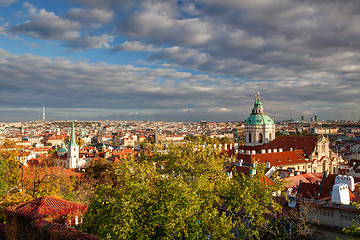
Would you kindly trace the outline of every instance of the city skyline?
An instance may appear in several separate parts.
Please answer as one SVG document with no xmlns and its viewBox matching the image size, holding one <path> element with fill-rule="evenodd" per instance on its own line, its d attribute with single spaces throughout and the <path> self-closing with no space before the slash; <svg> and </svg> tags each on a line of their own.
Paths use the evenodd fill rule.
<svg viewBox="0 0 360 240">
<path fill-rule="evenodd" d="M 299 120 L 303 115 L 308 120 L 317 113 L 319 120 L 360 120 L 359 76 L 360 68 L 359 61 L 360 29 L 357 23 L 360 18 L 360 9 L 357 3 L 352 1 L 290 1 L 270 0 L 242 1 L 235 0 L 215 1 L 121 1 L 109 0 L 105 1 L 81 0 L 28 1 L 0 0 L 0 80 L 2 101 L 0 101 L 0 121 L 30 121 L 42 118 L 42 105 L 46 105 L 46 120 L 71 120 L 74 112 L 78 120 L 107 120 L 222 121 L 243 121 L 249 116 L 254 100 L 254 94 L 260 91 L 265 113 L 278 120 L 294 119 Z"/>
</svg>

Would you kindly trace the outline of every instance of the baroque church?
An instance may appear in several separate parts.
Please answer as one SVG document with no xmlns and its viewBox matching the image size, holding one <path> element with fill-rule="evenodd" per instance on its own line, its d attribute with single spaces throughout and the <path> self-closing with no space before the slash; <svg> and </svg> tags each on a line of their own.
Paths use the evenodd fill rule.
<svg viewBox="0 0 360 240">
<path fill-rule="evenodd" d="M 259 93 L 255 97 L 254 107 L 253 107 L 251 115 L 246 119 L 245 124 L 244 133 L 245 131 L 245 146 L 254 146 L 266 144 L 275 139 L 275 123 L 268 115 L 264 114 L 263 109 L 262 102 L 261 104 Z"/>
<path fill-rule="evenodd" d="M 330 173 L 338 173 L 337 166 L 344 161 L 341 156 L 331 150 L 330 146 L 330 142 L 328 138 L 323 136 L 314 137 L 294 136 L 275 136 L 275 124 L 274 120 L 264 113 L 259 94 L 255 96 L 254 105 L 250 116 L 245 120 L 244 129 L 245 141 L 244 145 L 239 147 L 237 157 L 241 162 L 250 164 L 254 162 L 264 163 L 268 166 L 273 166 L 279 169 L 291 169 L 298 172 L 322 172 L 326 171 Z"/>
</svg>

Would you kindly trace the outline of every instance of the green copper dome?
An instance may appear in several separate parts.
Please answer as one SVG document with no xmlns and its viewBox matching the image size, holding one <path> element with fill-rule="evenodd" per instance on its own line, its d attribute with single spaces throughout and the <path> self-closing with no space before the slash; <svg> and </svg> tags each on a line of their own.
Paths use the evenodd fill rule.
<svg viewBox="0 0 360 240">
<path fill-rule="evenodd" d="M 274 123 L 272 119 L 268 116 L 264 114 L 258 114 L 256 115 L 250 115 L 250 117 L 249 118 L 245 120 L 245 125 L 274 125 Z"/>
<path fill-rule="evenodd" d="M 265 113 L 264 115 L 262 104 L 260 101 L 260 97 L 256 97 L 255 100 L 251 115 L 245 120 L 245 125 L 274 125 L 274 123 L 272 119 L 268 116 Z"/>
<path fill-rule="evenodd" d="M 57 151 L 60 152 L 67 152 L 67 149 L 63 148 L 61 148 Z"/>
</svg>

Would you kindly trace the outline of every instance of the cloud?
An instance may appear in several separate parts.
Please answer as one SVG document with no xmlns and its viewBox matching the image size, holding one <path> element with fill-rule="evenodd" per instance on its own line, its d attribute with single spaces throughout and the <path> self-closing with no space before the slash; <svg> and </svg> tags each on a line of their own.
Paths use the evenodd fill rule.
<svg viewBox="0 0 360 240">
<path fill-rule="evenodd" d="M 0 7 L 6 6 L 10 5 L 16 1 L 17 0 L 0 0 Z"/>
<path fill-rule="evenodd" d="M 68 11 L 68 12 L 64 17 L 73 21 L 75 21 L 79 22 L 83 25 L 87 25 L 95 27 L 100 27 L 102 23 L 103 24 L 109 23 L 114 17 L 114 13 L 115 12 L 102 9 L 89 9 L 91 10 L 77 8 L 73 8 Z"/>
<path fill-rule="evenodd" d="M 347 81 L 338 82 L 335 76 L 319 74 L 318 79 L 301 79 L 301 84 L 297 78 L 290 80 L 264 81 L 247 81 L 231 78 L 227 79 L 204 74 L 195 74 L 170 68 L 156 68 L 138 67 L 131 65 L 115 65 L 103 63 L 89 63 L 85 61 L 73 62 L 67 59 L 42 57 L 26 54 L 17 56 L 1 49 L 0 54 L 0 83 L 2 87 L 0 91 L 2 98 L 0 108 L 35 108 L 44 104 L 52 108 L 55 115 L 56 108 L 82 109 L 83 119 L 100 119 L 121 116 L 127 119 L 188 120 L 215 120 L 219 121 L 244 120 L 250 113 L 254 93 L 261 91 L 265 111 L 272 116 L 288 116 L 299 117 L 310 111 L 321 113 L 321 117 L 332 116 L 352 115 L 352 119 L 360 118 L 358 105 L 349 104 L 348 97 L 352 95 L 352 102 L 360 102 L 357 91 L 359 83 L 351 83 Z M 102 109 L 99 113 L 90 109 Z M 135 112 L 139 113 L 134 115 L 129 114 Z M 192 109 L 184 112 L 183 109 Z M 116 112 L 123 113 L 118 116 Z"/>
<path fill-rule="evenodd" d="M 47 40 L 59 40 L 64 42 L 63 45 L 71 48 L 76 51 L 91 48 L 108 48 L 110 43 L 113 41 L 114 37 L 111 35 L 106 33 L 101 35 L 95 35 L 83 34 L 82 31 L 88 27 L 92 28 L 95 27 L 97 28 L 106 23 L 112 20 L 114 14 L 110 11 L 93 9 L 89 10 L 81 9 L 70 9 L 67 14 L 61 17 L 56 15 L 54 12 L 49 12 L 44 9 L 39 10 L 26 1 L 23 6 L 30 19 L 24 22 L 10 26 L 7 31 L 13 34 L 23 34 L 35 38 Z"/>
<path fill-rule="evenodd" d="M 252 105 L 252 93 L 263 92 L 265 111 L 276 116 L 299 116 L 317 111 L 325 116 L 350 116 L 354 119 L 359 118 L 359 106 L 351 104 L 360 100 L 358 96 L 360 69 L 360 5 L 354 1 L 262 0 L 207 0 L 185 1 L 165 0 L 117 1 L 73 0 L 78 8 L 66 9 L 61 12 L 53 12 L 43 9 L 38 9 L 29 3 L 24 3 L 25 19 L 0 27 L 0 32 L 8 32 L 59 43 L 73 51 L 83 51 L 94 48 L 102 48 L 113 53 L 110 59 L 128 57 L 124 51 L 145 53 L 130 55 L 134 65 L 119 66 L 107 64 L 76 62 L 54 59 L 37 59 L 39 66 L 34 66 L 32 55 L 22 56 L 36 72 L 26 69 L 16 55 L 8 56 L 12 61 L 4 63 L 19 67 L 19 71 L 11 73 L 19 79 L 47 79 L 54 82 L 51 86 L 71 92 L 75 103 L 84 108 L 124 108 L 129 116 L 133 108 L 137 117 L 154 116 L 181 116 L 181 109 L 193 109 L 185 115 L 190 118 L 217 116 L 240 118 L 247 116 Z M 38 86 L 47 86 L 53 98 L 68 104 L 67 99 L 56 93 L 45 80 Z M 26 93 L 30 91 L 9 83 L 3 83 L 9 89 L 16 89 Z M 5 69 L 3 79 L 10 76 L 11 68 Z M 40 92 L 46 91 L 44 96 L 48 96 L 46 90 L 36 89 Z M 102 60 L 91 59 L 92 63 Z"/>
<path fill-rule="evenodd" d="M 157 48 L 150 44 L 144 44 L 138 41 L 125 41 L 124 43 L 118 46 L 113 47 L 112 50 L 113 51 L 127 51 L 144 52 L 158 52 L 162 49 L 158 48 Z"/>
<path fill-rule="evenodd" d="M 71 39 L 79 37 L 80 35 L 77 30 L 81 29 L 81 25 L 77 22 L 73 22 L 65 19 L 62 19 L 54 14 L 53 12 L 48 12 L 42 8 L 38 13 L 32 16 L 32 21 L 26 21 L 22 23 L 14 25 L 9 28 L 10 33 L 17 34 L 24 34 L 32 37 L 37 38 L 48 40 Z"/>
<path fill-rule="evenodd" d="M 92 8 L 103 9 L 108 9 L 120 11 L 128 11 L 135 7 L 140 3 L 138 2 L 142 2 L 144 0 L 134 0 L 130 1 L 126 0 L 104 0 L 100 1 L 96 0 L 69 0 L 72 2 L 76 2 L 81 4 Z"/>
<path fill-rule="evenodd" d="M 351 54 L 359 51 L 360 28 L 357 23 L 360 19 L 358 8 L 355 3 L 348 1 L 341 3 L 334 1 L 323 1 L 319 2 L 307 1 L 260 0 L 254 1 L 198 1 L 191 4 L 191 8 L 172 1 L 142 1 L 132 13 L 121 19 L 117 29 L 119 34 L 147 46 L 149 43 L 164 50 L 150 55 L 150 60 L 168 61 L 178 67 L 191 67 L 200 71 L 249 78 L 265 78 L 272 79 L 289 78 L 293 75 L 303 74 L 309 76 L 311 72 L 315 75 L 319 72 L 334 72 L 357 68 L 357 55 Z M 339 63 L 347 62 L 346 67 Z"/>
<path fill-rule="evenodd" d="M 113 42 L 114 37 L 110 35 L 106 34 L 99 36 L 85 36 L 77 37 L 71 40 L 72 41 L 68 41 L 63 45 L 70 47 L 72 50 L 77 51 L 89 48 L 108 48 L 110 47 L 109 43 Z"/>
<path fill-rule="evenodd" d="M 165 43 L 180 44 L 184 44 L 194 46 L 208 43 L 212 33 L 211 28 L 207 23 L 198 18 L 187 18 L 179 19 L 179 9 L 174 1 L 162 2 L 164 1 L 155 2 L 145 1 L 133 14 L 129 15 L 121 20 L 118 26 L 118 33 L 131 38 L 140 39 L 146 37 L 151 42 L 157 44 Z"/>
</svg>

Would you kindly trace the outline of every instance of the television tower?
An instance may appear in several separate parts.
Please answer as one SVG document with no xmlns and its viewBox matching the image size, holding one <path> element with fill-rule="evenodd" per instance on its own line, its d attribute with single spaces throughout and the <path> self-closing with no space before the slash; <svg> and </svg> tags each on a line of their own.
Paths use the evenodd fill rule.
<svg viewBox="0 0 360 240">
<path fill-rule="evenodd" d="M 43 104 L 43 108 L 42 117 L 42 121 L 45 122 L 45 104 Z"/>
</svg>

